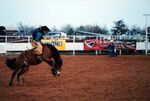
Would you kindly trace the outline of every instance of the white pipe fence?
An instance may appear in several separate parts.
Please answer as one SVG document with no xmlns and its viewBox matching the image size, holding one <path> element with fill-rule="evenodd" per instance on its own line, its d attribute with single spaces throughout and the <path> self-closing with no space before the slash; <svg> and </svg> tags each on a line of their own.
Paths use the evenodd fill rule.
<svg viewBox="0 0 150 101">
<path fill-rule="evenodd" d="M 29 49 L 33 48 L 32 47 L 31 44 L 31 40 L 32 40 L 31 36 L 0 36 L 0 53 L 7 53 L 9 51 L 23 51 Z M 84 44 L 83 40 L 85 39 L 85 36 L 69 36 L 66 38 L 62 38 L 66 40 L 65 46 L 65 50 L 63 51 L 70 51 L 74 52 L 71 54 L 75 55 L 76 53 L 76 51 L 84 51 Z M 145 50 L 144 44 L 146 43 L 144 42 L 136 42 L 136 50 Z M 59 37 L 55 38 L 57 37 L 55 37 L 49 37 L 52 39 L 63 39 Z M 97 56 L 99 52 L 101 55 L 101 51 L 95 51 L 95 53 Z M 150 43 L 148 43 L 148 48 L 150 51 Z M 96 39 L 102 39 L 99 37 L 93 37 Z M 119 53 L 121 54 L 121 50 Z"/>
</svg>

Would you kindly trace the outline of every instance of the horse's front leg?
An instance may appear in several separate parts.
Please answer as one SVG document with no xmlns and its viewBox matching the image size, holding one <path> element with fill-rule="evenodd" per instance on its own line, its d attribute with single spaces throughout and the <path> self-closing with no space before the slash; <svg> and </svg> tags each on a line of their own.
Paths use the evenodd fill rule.
<svg viewBox="0 0 150 101">
<path fill-rule="evenodd" d="M 20 76 L 27 72 L 29 68 L 30 67 L 22 67 L 20 72 L 18 73 L 17 74 L 17 82 L 20 84 L 18 85 L 22 85 L 20 83 Z M 24 83 L 24 78 L 22 78 L 22 83 Z"/>
<path fill-rule="evenodd" d="M 11 79 L 9 83 L 9 87 L 10 86 L 13 84 L 13 80 L 15 76 L 18 71 L 19 70 L 14 70 L 12 74 Z"/>
<path fill-rule="evenodd" d="M 54 66 L 54 62 L 52 60 L 50 61 L 45 62 L 48 63 L 52 68 Z"/>
<path fill-rule="evenodd" d="M 52 67 L 54 66 L 54 62 L 49 58 L 44 58 L 44 61 Z"/>
</svg>

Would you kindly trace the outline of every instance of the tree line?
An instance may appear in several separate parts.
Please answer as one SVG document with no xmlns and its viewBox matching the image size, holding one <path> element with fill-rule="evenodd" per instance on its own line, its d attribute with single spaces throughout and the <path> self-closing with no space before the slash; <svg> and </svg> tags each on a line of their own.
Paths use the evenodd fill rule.
<svg viewBox="0 0 150 101">
<path fill-rule="evenodd" d="M 136 26 L 132 26 L 132 28 L 128 28 L 128 27 L 123 20 L 123 19 L 120 20 L 112 22 L 114 23 L 114 25 L 109 31 L 106 27 L 102 27 L 98 25 L 81 25 L 78 27 L 74 28 L 72 25 L 68 24 L 69 25 L 64 25 L 61 29 L 57 29 L 56 27 L 51 28 L 51 31 L 61 31 L 67 33 L 67 35 L 74 35 L 75 32 L 78 31 L 93 32 L 91 33 L 105 34 L 120 35 L 126 34 L 137 35 L 135 34 L 145 35 L 145 31 L 144 27 L 142 30 L 140 27 Z M 33 30 L 37 28 L 33 26 L 24 25 L 23 23 L 19 23 L 17 29 L 19 33 L 17 34 L 22 35 L 31 35 L 32 31 Z"/>
</svg>

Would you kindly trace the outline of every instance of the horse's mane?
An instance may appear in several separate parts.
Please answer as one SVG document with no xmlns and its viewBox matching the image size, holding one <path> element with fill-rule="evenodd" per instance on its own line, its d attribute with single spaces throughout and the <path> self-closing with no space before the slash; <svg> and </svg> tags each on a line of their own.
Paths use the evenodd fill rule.
<svg viewBox="0 0 150 101">
<path fill-rule="evenodd" d="M 54 59 L 56 65 L 59 65 L 56 67 L 61 67 L 63 63 L 61 58 L 60 55 L 59 51 L 52 45 L 50 44 L 45 44 L 51 51 L 52 52 L 52 56 Z"/>
</svg>

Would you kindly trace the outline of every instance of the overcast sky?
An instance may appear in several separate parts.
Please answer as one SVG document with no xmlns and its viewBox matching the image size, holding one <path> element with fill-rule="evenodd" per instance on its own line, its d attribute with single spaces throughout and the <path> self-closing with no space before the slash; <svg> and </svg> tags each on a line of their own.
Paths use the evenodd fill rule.
<svg viewBox="0 0 150 101">
<path fill-rule="evenodd" d="M 90 24 L 93 25 L 97 24 L 98 25 L 107 27 L 108 29 L 112 27 L 114 25 L 112 21 L 117 21 L 121 19 L 123 19 L 126 24 L 130 27 L 134 25 L 138 26 L 143 28 L 144 27 L 146 23 L 145 19 L 146 19 L 143 15 L 143 14 L 148 13 L 150 14 L 150 0 L 1 0 L 0 3 L 0 25 L 8 26 L 12 26 L 16 27 L 18 23 L 22 22 L 22 23 L 27 25 L 34 26 L 46 25 L 51 28 L 53 25 L 57 28 L 61 28 L 63 25 L 70 24 L 74 27 L 78 27 L 77 26 Z"/>
</svg>

